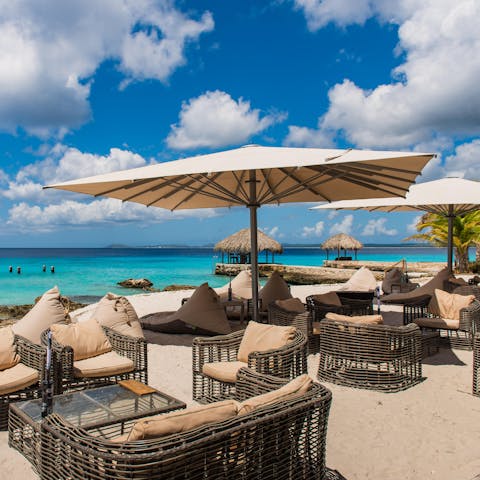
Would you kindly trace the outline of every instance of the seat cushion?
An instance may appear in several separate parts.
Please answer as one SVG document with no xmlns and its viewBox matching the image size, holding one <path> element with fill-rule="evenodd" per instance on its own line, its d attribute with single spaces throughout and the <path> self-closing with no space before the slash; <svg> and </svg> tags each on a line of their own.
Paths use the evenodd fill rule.
<svg viewBox="0 0 480 480">
<path fill-rule="evenodd" d="M 459 330 L 459 320 L 434 317 L 429 318 L 418 318 L 413 321 L 420 327 L 433 328 L 439 329 Z"/>
<path fill-rule="evenodd" d="M 445 291 L 439 289 L 435 289 L 434 293 L 438 304 L 439 314 L 440 318 L 444 318 L 458 320 L 460 319 L 460 310 L 464 308 L 469 306 L 475 299 L 475 295 L 467 295 L 451 294 Z"/>
<path fill-rule="evenodd" d="M 352 316 L 337 314 L 332 312 L 326 313 L 326 318 L 331 320 L 338 321 L 345 321 L 353 323 L 361 324 L 374 325 L 379 325 L 383 324 L 383 317 L 380 315 L 366 315 Z"/>
<path fill-rule="evenodd" d="M 231 383 L 235 383 L 238 370 L 243 367 L 248 367 L 247 363 L 239 361 L 234 361 L 230 362 L 212 362 L 204 364 L 202 368 L 202 373 L 206 375 L 222 382 Z"/>
<path fill-rule="evenodd" d="M 252 321 L 250 321 L 244 332 L 237 355 L 237 360 L 248 363 L 248 355 L 253 352 L 262 352 L 283 347 L 293 339 L 296 331 L 295 327 L 287 326 L 281 326 L 262 324 Z"/>
<path fill-rule="evenodd" d="M 248 399 L 240 403 L 240 406 L 238 414 L 246 414 L 256 409 L 275 402 L 287 400 L 296 396 L 301 395 L 309 390 L 313 382 L 311 378 L 306 373 L 295 378 L 280 388 Z"/>
<path fill-rule="evenodd" d="M 93 357 L 76 361 L 75 360 L 73 365 L 74 369 L 74 376 L 78 378 L 85 378 L 110 376 L 130 372 L 134 370 L 134 364 L 132 360 L 113 351 L 112 351 Z"/>
<path fill-rule="evenodd" d="M 88 320 L 68 325 L 63 325 L 55 324 L 50 327 L 52 333 L 52 337 L 59 343 L 64 346 L 71 346 L 74 353 L 74 360 L 81 360 L 97 356 L 112 350 L 111 344 L 99 323 L 93 318 Z"/>
<path fill-rule="evenodd" d="M 20 359 L 19 355 L 16 352 L 16 348 L 14 342 L 14 334 L 11 327 L 7 326 L 8 327 L 0 328 L 0 371 L 10 368 L 14 366 L 19 363 Z"/>
<path fill-rule="evenodd" d="M 304 313 L 305 311 L 305 306 L 302 301 L 298 298 L 288 298 L 290 299 L 282 300 L 277 300 L 276 299 L 275 304 L 284 310 L 289 312 L 296 313 Z"/>
<path fill-rule="evenodd" d="M 44 293 L 40 299 L 28 313 L 20 320 L 12 326 L 14 333 L 26 338 L 37 345 L 41 345 L 41 333 L 47 329 L 53 324 L 58 323 L 67 323 L 69 320 L 68 313 L 65 309 L 60 298 L 60 292 L 56 286 Z"/>
<path fill-rule="evenodd" d="M 17 363 L 16 365 L 0 372 L 0 395 L 6 395 L 6 394 L 22 390 L 38 382 L 39 380 L 39 375 L 38 371 L 21 363 Z"/>
<path fill-rule="evenodd" d="M 289 299 L 292 297 L 287 283 L 281 276 L 278 271 L 274 271 L 264 286 L 259 293 L 259 298 L 261 301 L 261 311 L 268 311 L 268 305 L 272 302 L 278 300 L 282 300 Z"/>
<path fill-rule="evenodd" d="M 320 294 L 312 295 L 311 298 L 317 302 L 321 304 L 340 306 L 342 306 L 342 303 L 337 293 L 333 291 L 322 294 Z"/>
<path fill-rule="evenodd" d="M 192 407 L 182 410 L 140 420 L 136 422 L 127 438 L 128 441 L 136 441 L 157 438 L 194 429 L 212 423 L 222 422 L 236 416 L 239 408 L 238 402 L 231 400 L 226 400 L 205 405 Z"/>
<path fill-rule="evenodd" d="M 108 327 L 121 334 L 134 337 L 144 338 L 144 334 L 135 310 L 127 298 L 110 293 L 107 293 L 98 303 L 96 308 L 93 313 L 92 317 L 96 319 L 100 325 Z"/>
</svg>

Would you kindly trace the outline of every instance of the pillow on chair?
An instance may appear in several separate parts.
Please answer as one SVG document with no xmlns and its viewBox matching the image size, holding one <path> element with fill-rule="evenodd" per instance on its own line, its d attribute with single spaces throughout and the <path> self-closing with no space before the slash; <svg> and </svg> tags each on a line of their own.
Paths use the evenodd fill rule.
<svg viewBox="0 0 480 480">
<path fill-rule="evenodd" d="M 312 295 L 312 298 L 317 302 L 323 304 L 329 305 L 342 306 L 342 304 L 340 298 L 336 292 L 333 291 L 322 294 L 320 294 Z"/>
<path fill-rule="evenodd" d="M 343 321 L 360 324 L 375 325 L 379 325 L 383 324 L 383 317 L 380 315 L 367 315 L 351 316 L 338 314 L 331 312 L 326 314 L 325 318 L 335 321 Z"/>
<path fill-rule="evenodd" d="M 246 328 L 237 353 L 237 360 L 243 362 L 248 363 L 248 357 L 251 352 L 261 352 L 281 348 L 290 342 L 294 337 L 296 331 L 296 327 L 286 326 L 281 326 L 262 324 L 252 321 L 250 321 Z"/>
<path fill-rule="evenodd" d="M 99 302 L 92 316 L 97 320 L 99 324 L 108 327 L 121 334 L 134 337 L 145 338 L 137 315 L 133 307 L 125 297 L 116 295 L 112 293 L 107 293 Z"/>
<path fill-rule="evenodd" d="M 290 299 L 282 300 L 276 300 L 275 303 L 276 305 L 286 311 L 294 313 L 301 313 L 305 312 L 305 306 L 302 301 L 298 298 L 288 298 Z"/>
<path fill-rule="evenodd" d="M 447 319 L 460 320 L 460 310 L 470 305 L 475 299 L 475 295 L 467 295 L 451 294 L 445 291 L 439 289 L 435 289 L 435 294 L 436 300 L 438 304 L 439 310 L 439 317 Z"/>
<path fill-rule="evenodd" d="M 292 298 L 290 291 L 286 282 L 281 276 L 278 271 L 274 271 L 264 286 L 259 293 L 259 298 L 261 301 L 261 311 L 267 311 L 269 304 L 274 301 L 279 300 L 283 300 Z"/>
<path fill-rule="evenodd" d="M 64 346 L 71 346 L 74 352 L 74 361 L 90 358 L 111 351 L 112 347 L 102 328 L 94 318 L 85 321 L 68 325 L 53 324 L 50 328 L 52 333 L 52 337 L 59 343 Z"/>
<path fill-rule="evenodd" d="M 19 356 L 16 352 L 16 347 L 14 341 L 14 334 L 11 327 L 0 328 L 0 371 L 2 371 L 12 367 L 18 364 L 20 360 Z"/>
<path fill-rule="evenodd" d="M 42 332 L 50 327 L 53 323 L 61 323 L 65 324 L 68 318 L 68 313 L 65 309 L 60 298 L 60 293 L 57 286 L 56 286 L 44 293 L 40 299 L 28 313 L 20 320 L 11 327 L 15 334 L 22 336 L 34 343 L 40 346 L 41 342 L 40 336 Z"/>
</svg>

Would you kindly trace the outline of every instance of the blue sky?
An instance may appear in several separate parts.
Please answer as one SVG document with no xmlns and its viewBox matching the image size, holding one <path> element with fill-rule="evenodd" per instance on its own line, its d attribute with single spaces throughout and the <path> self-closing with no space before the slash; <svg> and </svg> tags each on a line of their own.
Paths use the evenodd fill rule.
<svg viewBox="0 0 480 480">
<path fill-rule="evenodd" d="M 91 247 L 120 243 L 135 245 L 212 243 L 249 224 L 246 208 L 171 212 L 40 188 L 44 184 L 230 148 L 249 143 L 277 146 L 347 147 L 416 150 L 438 152 L 418 182 L 454 175 L 477 180 L 480 154 L 480 97 L 478 93 L 480 35 L 476 20 L 480 15 L 480 3 L 469 0 L 280 0 L 266 1 L 73 0 L 65 1 L 8 0 L 0 10 L 0 219 L 0 247 Z M 366 243 L 396 243 L 413 233 L 416 213 L 310 212 L 306 205 L 289 205 L 259 209 L 259 226 L 284 243 L 320 243 L 332 234 L 346 231 Z"/>
</svg>

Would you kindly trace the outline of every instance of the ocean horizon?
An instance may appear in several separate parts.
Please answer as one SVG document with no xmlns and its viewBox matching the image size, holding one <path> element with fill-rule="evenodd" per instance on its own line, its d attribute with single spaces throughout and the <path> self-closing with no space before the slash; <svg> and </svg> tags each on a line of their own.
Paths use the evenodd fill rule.
<svg viewBox="0 0 480 480">
<path fill-rule="evenodd" d="M 61 293 L 77 301 L 90 303 L 109 292 L 120 294 L 128 294 L 139 293 L 139 290 L 121 288 L 117 283 L 128 278 L 147 278 L 152 281 L 157 290 L 173 284 L 196 286 L 206 281 L 213 287 L 221 286 L 228 281 L 228 277 L 214 275 L 215 264 L 222 260 L 221 253 L 215 252 L 211 246 L 159 246 L 138 247 L 70 248 L 0 248 L 0 305 L 17 305 L 33 303 L 34 299 L 55 285 L 59 287 Z M 408 262 L 446 262 L 446 249 L 421 245 L 398 245 L 366 245 L 358 253 L 358 260 L 369 261 L 374 260 L 394 263 L 404 259 Z M 287 265 L 322 266 L 327 254 L 320 247 L 312 245 L 295 246 L 284 246 L 284 253 L 275 255 L 275 263 Z M 262 252 L 259 257 L 260 263 L 266 260 Z M 329 258 L 334 258 L 335 254 L 331 252 Z M 55 273 L 50 273 L 53 265 Z M 16 273 L 19 267 L 21 273 Z"/>
</svg>

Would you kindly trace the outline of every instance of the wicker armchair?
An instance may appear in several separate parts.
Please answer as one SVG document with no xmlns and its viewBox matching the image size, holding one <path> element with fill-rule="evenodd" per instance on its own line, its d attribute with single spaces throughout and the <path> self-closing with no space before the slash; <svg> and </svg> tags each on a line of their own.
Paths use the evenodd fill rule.
<svg viewBox="0 0 480 480">
<path fill-rule="evenodd" d="M 76 377 L 74 371 L 74 356 L 72 347 L 60 344 L 52 338 L 52 343 L 54 363 L 54 394 L 60 394 L 66 391 L 97 387 L 109 384 L 116 383 L 121 380 L 130 379 L 134 379 L 148 384 L 148 372 L 147 343 L 145 339 L 123 335 L 107 327 L 102 327 L 111 344 L 113 351 L 132 360 L 134 367 L 132 371 L 120 374 L 112 375 L 85 377 Z M 42 333 L 42 342 L 45 346 L 48 331 L 48 329 Z"/>
<path fill-rule="evenodd" d="M 241 330 L 231 334 L 207 338 L 195 338 L 192 345 L 193 381 L 193 399 L 201 403 L 208 403 L 232 397 L 235 393 L 235 383 L 215 379 L 203 373 L 204 364 L 215 362 L 237 362 L 237 353 L 245 330 Z M 301 331 L 297 329 L 293 340 L 283 347 L 278 349 L 259 352 L 253 352 L 248 355 L 248 367 L 259 373 L 273 375 L 277 377 L 290 379 L 307 372 L 307 339 Z"/>
<path fill-rule="evenodd" d="M 402 326 L 370 325 L 336 321 L 326 319 L 320 323 L 320 360 L 318 374 L 319 379 L 346 386 L 388 392 L 395 392 L 406 389 L 420 382 L 422 378 L 422 368 L 421 364 L 422 352 L 421 335 L 419 327 L 415 325 Z"/>
<path fill-rule="evenodd" d="M 455 289 L 452 293 L 463 295 L 475 295 L 477 299 L 471 304 L 460 311 L 460 320 L 458 328 L 450 328 L 446 325 L 442 327 L 427 326 L 421 325 L 422 331 L 439 331 L 441 342 L 454 348 L 465 350 L 472 350 L 473 346 L 473 336 L 478 330 L 480 333 L 480 301 L 479 288 L 475 286 L 462 286 Z M 425 296 L 413 303 L 403 305 L 403 321 L 405 325 L 414 322 L 418 319 L 441 318 L 429 311 L 430 296 Z"/>
<path fill-rule="evenodd" d="M 13 402 L 38 398 L 41 392 L 41 387 L 45 376 L 46 350 L 44 347 L 34 344 L 22 336 L 15 335 L 14 340 L 16 347 L 16 352 L 20 358 L 20 363 L 37 371 L 38 371 L 38 381 L 24 388 L 11 392 L 0 395 L 0 430 L 6 430 L 8 427 L 8 421 L 9 405 Z"/>
<path fill-rule="evenodd" d="M 480 397 L 480 384 L 479 380 L 480 366 L 480 333 L 476 333 L 474 336 L 473 351 L 473 371 L 472 394 Z"/>
<path fill-rule="evenodd" d="M 314 382 L 311 390 L 288 400 L 278 401 L 249 413 L 180 433 L 146 441 L 114 443 L 103 437 L 90 435 L 87 431 L 73 427 L 56 415 L 51 415 L 43 422 L 41 438 L 41 478 L 61 480 L 105 480 L 130 479 L 169 480 L 200 479 L 219 480 L 232 479 L 255 480 L 269 479 L 284 480 L 323 480 L 337 478 L 325 465 L 326 436 L 328 415 L 331 402 L 331 392 L 321 385 Z M 248 369 L 241 369 L 238 374 L 236 399 L 240 401 L 254 395 L 268 392 L 281 386 L 287 381 L 253 372 Z M 115 435 L 123 434 L 122 427 L 119 423 L 108 430 L 116 429 Z"/>
<path fill-rule="evenodd" d="M 313 322 L 319 322 L 324 319 L 326 314 L 330 312 L 351 316 L 354 315 L 368 315 L 373 314 L 373 306 L 372 302 L 373 298 L 373 293 L 369 292 L 361 292 L 362 294 L 366 293 L 363 297 L 355 294 L 360 292 L 341 292 L 337 291 L 335 292 L 338 296 L 342 304 L 341 306 L 322 303 L 315 300 L 315 295 L 306 296 L 306 301 L 307 307 L 312 314 Z"/>
</svg>

